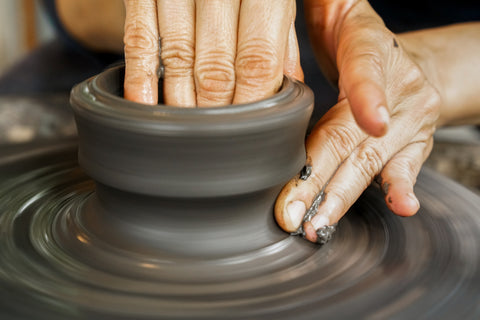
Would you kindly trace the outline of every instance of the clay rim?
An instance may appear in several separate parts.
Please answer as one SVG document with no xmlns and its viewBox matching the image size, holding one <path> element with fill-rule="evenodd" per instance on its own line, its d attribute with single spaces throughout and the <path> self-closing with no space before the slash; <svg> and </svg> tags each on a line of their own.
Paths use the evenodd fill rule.
<svg viewBox="0 0 480 320">
<path fill-rule="evenodd" d="M 71 93 L 71 104 L 75 112 L 105 125 L 137 132 L 184 132 L 187 126 L 190 133 L 207 133 L 212 131 L 212 124 L 218 129 L 233 131 L 278 123 L 284 121 L 294 113 L 301 113 L 312 104 L 313 92 L 304 84 L 285 75 L 282 86 L 278 92 L 269 98 L 250 103 L 217 107 L 195 108 L 181 108 L 163 104 L 149 105 L 124 100 L 122 91 L 118 88 L 123 88 L 124 66 L 117 66 L 85 81 L 75 86 Z M 162 90 L 160 78 L 159 90 Z M 112 84 L 111 78 L 115 79 L 115 83 Z"/>
</svg>

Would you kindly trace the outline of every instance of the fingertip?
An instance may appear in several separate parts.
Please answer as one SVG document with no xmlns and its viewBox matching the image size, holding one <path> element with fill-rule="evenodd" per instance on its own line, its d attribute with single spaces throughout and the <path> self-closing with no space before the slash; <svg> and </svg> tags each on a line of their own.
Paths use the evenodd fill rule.
<svg viewBox="0 0 480 320">
<path fill-rule="evenodd" d="M 316 244 L 318 236 L 314 227 L 310 221 L 303 223 L 303 227 L 305 234 L 305 239 Z"/>
<path fill-rule="evenodd" d="M 306 206 L 304 202 L 299 200 L 296 200 L 289 202 L 285 208 L 284 213 L 285 230 L 291 232 L 296 231 L 300 226 L 306 213 Z"/>
<path fill-rule="evenodd" d="M 378 137 L 385 135 L 388 130 L 390 116 L 388 111 L 384 89 L 375 83 L 367 83 L 369 82 L 353 85 L 344 91 L 350 105 L 352 112 L 357 123 L 361 129 L 371 136 Z"/>
<path fill-rule="evenodd" d="M 384 106 L 376 107 L 364 107 L 352 106 L 352 111 L 357 123 L 362 130 L 369 135 L 375 137 L 382 137 L 387 133 L 389 125 L 389 115 L 387 110 Z"/>
<path fill-rule="evenodd" d="M 133 77 L 126 74 L 124 85 L 124 99 L 143 104 L 154 105 L 158 103 L 158 90 L 156 89 L 158 84 L 158 79 L 149 79 L 146 77 Z"/>
<path fill-rule="evenodd" d="M 277 198 L 275 203 L 274 210 L 275 219 L 277 223 L 284 231 L 289 232 L 293 232 L 296 230 L 291 225 L 290 220 L 286 216 L 286 208 L 291 199 L 289 195 L 294 185 L 291 180 L 285 185 L 279 194 Z"/>
<path fill-rule="evenodd" d="M 126 85 L 124 91 L 124 99 L 138 103 L 150 105 L 156 105 L 158 102 L 158 93 L 154 90 L 151 89 L 151 86 L 145 85 L 146 86 L 141 86 L 137 88 L 128 88 L 128 90 Z"/>
<path fill-rule="evenodd" d="M 414 215 L 419 211 L 420 205 L 418 198 L 414 194 L 413 192 L 406 192 L 400 193 L 393 191 L 386 195 L 385 199 L 388 207 L 392 212 L 399 216 L 405 217 L 409 217 Z"/>
<path fill-rule="evenodd" d="M 307 210 L 307 206 L 305 200 L 293 191 L 297 188 L 297 179 L 294 178 L 287 183 L 279 194 L 275 203 L 274 212 L 277 223 L 285 232 L 296 232 L 301 225 L 302 222 Z"/>
</svg>

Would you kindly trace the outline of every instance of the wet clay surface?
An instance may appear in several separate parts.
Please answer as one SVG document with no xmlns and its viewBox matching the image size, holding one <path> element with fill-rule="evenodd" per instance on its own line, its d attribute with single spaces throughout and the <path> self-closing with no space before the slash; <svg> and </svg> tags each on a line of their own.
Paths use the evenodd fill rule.
<svg viewBox="0 0 480 320">
<path fill-rule="evenodd" d="M 280 231 L 273 221 L 273 203 L 283 183 L 301 170 L 308 179 L 303 146 L 306 126 L 312 109 L 309 90 L 287 79 L 278 95 L 259 103 L 234 107 L 187 111 L 165 106 L 155 108 L 136 105 L 119 98 L 122 79 L 121 70 L 117 69 L 78 86 L 72 99 L 80 136 L 78 143 L 80 168 L 76 157 L 77 141 L 27 146 L 0 149 L 0 310 L 7 319 L 273 319 L 350 319 L 353 313 L 357 318 L 449 318 L 476 319 L 480 316 L 479 297 L 480 245 L 477 241 L 480 233 L 479 197 L 454 183 L 427 170 L 420 175 L 416 190 L 422 206 L 418 215 L 408 219 L 396 217 L 388 211 L 378 190 L 369 188 L 337 227 L 334 237 L 321 247 Z M 320 238 L 328 239 L 331 230 L 322 230 Z"/>
<path fill-rule="evenodd" d="M 241 232 L 234 241 L 243 243 L 245 250 L 219 253 L 217 243 L 214 255 L 192 255 L 187 252 L 178 252 L 172 243 L 171 250 L 139 241 L 122 243 L 110 234 L 130 225 L 108 217 L 109 229 L 100 228 L 105 221 L 98 207 L 94 182 L 76 165 L 76 142 L 67 142 L 54 146 L 11 150 L 9 157 L 0 157 L 0 253 L 0 310 L 7 319 L 42 319 L 132 319 L 223 319 L 227 318 L 242 319 L 349 319 L 353 313 L 360 318 L 400 318 L 422 317 L 427 319 L 448 318 L 477 319 L 480 314 L 479 299 L 480 246 L 478 239 L 480 232 L 479 197 L 449 180 L 427 170 L 421 172 L 416 189 L 422 206 L 418 215 L 405 219 L 392 215 L 384 205 L 381 193 L 375 188 L 368 189 L 338 226 L 334 238 L 324 246 L 312 245 L 297 237 L 291 237 L 274 228 L 255 231 L 271 238 L 271 244 L 256 250 L 255 235 L 247 232 L 249 221 L 234 220 Z M 212 242 L 231 243 L 235 235 L 218 233 L 214 236 L 206 235 Z M 126 237 L 143 233 L 147 239 L 149 229 L 144 226 Z M 171 235 L 186 231 L 171 229 Z M 215 225 L 214 219 L 205 223 Z M 221 223 L 213 229 L 221 230 Z"/>
</svg>

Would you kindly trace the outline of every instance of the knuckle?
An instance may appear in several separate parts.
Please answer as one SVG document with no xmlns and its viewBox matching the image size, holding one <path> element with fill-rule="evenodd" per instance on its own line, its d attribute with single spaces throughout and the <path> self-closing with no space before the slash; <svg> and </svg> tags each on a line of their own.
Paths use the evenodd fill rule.
<svg viewBox="0 0 480 320">
<path fill-rule="evenodd" d="M 124 38 L 125 48 L 125 52 L 126 56 L 133 56 L 158 55 L 158 44 L 157 37 L 153 31 L 152 31 L 145 25 L 140 22 L 133 24 L 134 23 L 128 24 L 125 28 L 125 34 Z"/>
<path fill-rule="evenodd" d="M 341 207 L 337 208 L 342 212 L 346 211 L 345 209 L 350 207 L 352 204 L 352 199 L 355 199 L 354 195 L 349 192 L 346 189 L 337 187 L 336 188 L 332 188 L 327 191 L 329 192 L 326 192 L 324 201 L 331 201 L 335 203 Z"/>
<path fill-rule="evenodd" d="M 239 46 L 235 64 L 235 69 L 237 77 L 237 81 L 249 83 L 272 83 L 276 81 L 279 73 L 280 75 L 282 66 L 272 44 L 264 40 L 259 40 L 247 45 Z"/>
<path fill-rule="evenodd" d="M 400 176 L 409 181 L 413 181 L 416 175 L 418 170 L 417 170 L 419 162 L 418 159 L 414 159 L 410 155 L 406 155 L 400 156 L 399 154 L 396 158 L 391 161 L 393 163 L 389 167 L 390 171 L 395 173 L 395 176 Z"/>
<path fill-rule="evenodd" d="M 163 66 L 165 67 L 165 76 L 183 76 L 187 74 L 191 74 L 193 72 L 194 62 L 194 45 L 192 41 L 181 35 L 180 37 L 168 37 L 162 38 L 161 57 Z"/>
<path fill-rule="evenodd" d="M 307 195 L 308 196 L 313 199 L 324 187 L 325 183 L 324 179 L 315 174 L 312 174 L 307 181 L 302 181 L 302 186 L 305 191 L 304 191 Z"/>
<path fill-rule="evenodd" d="M 418 90 L 424 87 L 426 80 L 422 72 L 419 67 L 415 66 L 414 67 L 408 68 L 408 72 L 404 72 L 402 79 L 403 85 L 405 87 L 410 89 L 411 90 Z"/>
<path fill-rule="evenodd" d="M 433 130 L 431 133 L 432 135 L 435 128 L 436 124 L 440 115 L 441 99 L 439 93 L 430 85 L 426 84 L 421 90 L 416 102 L 419 107 L 415 109 L 416 114 L 415 118 L 419 120 L 419 124 L 423 127 L 421 130 L 427 129 L 429 131 Z M 427 132 L 429 136 L 430 132 Z"/>
<path fill-rule="evenodd" d="M 380 151 L 377 146 L 368 145 L 364 145 L 366 146 L 359 147 L 356 152 L 352 155 L 352 163 L 364 178 L 367 183 L 370 183 L 374 177 L 380 173 L 383 167 L 384 162 L 384 152 Z"/>
<path fill-rule="evenodd" d="M 322 128 L 320 132 L 322 140 L 326 143 L 338 162 L 340 162 L 347 158 L 356 146 L 357 142 L 357 136 L 354 131 L 350 128 L 343 125 L 327 125 Z"/>
<path fill-rule="evenodd" d="M 230 55 L 219 53 L 221 54 L 209 54 L 203 58 L 197 58 L 195 65 L 196 88 L 199 94 L 206 93 L 216 93 L 229 92 L 233 91 L 235 83 L 235 75 L 233 59 Z"/>
<path fill-rule="evenodd" d="M 439 113 L 441 104 L 441 99 L 439 94 L 433 87 L 429 86 L 427 89 L 427 97 L 425 105 L 425 112 L 430 115 L 436 116 L 437 118 Z"/>
</svg>

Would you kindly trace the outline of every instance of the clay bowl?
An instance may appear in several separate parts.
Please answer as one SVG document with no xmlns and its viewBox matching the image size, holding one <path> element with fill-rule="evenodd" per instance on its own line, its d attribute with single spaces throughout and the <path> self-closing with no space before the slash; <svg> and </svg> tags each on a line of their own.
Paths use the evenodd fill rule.
<svg viewBox="0 0 480 320">
<path fill-rule="evenodd" d="M 0 148 L 0 311 L 1 319 L 222 319 L 418 319 L 479 319 L 480 223 L 480 198 L 466 189 L 427 169 L 420 174 L 416 188 L 422 207 L 416 216 L 406 219 L 391 214 L 383 201 L 383 195 L 374 188 L 369 188 L 340 222 L 332 240 L 321 247 L 283 232 L 273 223 L 272 206 L 283 183 L 301 170 L 305 159 L 303 144 L 306 124 L 312 107 L 311 92 L 304 85 L 286 79 L 280 92 L 273 97 L 253 104 L 213 109 L 179 109 L 161 105 L 153 107 L 131 103 L 122 99 L 123 68 L 115 68 L 76 86 L 71 95 L 79 132 L 79 159 L 84 171 L 77 166 L 76 141 L 23 146 L 11 149 Z"/>
<path fill-rule="evenodd" d="M 253 103 L 215 108 L 179 108 L 160 104 L 155 106 L 143 105 L 122 99 L 124 68 L 120 66 L 109 70 L 76 86 L 72 91 L 71 98 L 79 135 L 79 164 L 96 182 L 96 199 L 89 210 L 96 215 L 95 226 L 90 226 L 91 230 L 110 229 L 109 241 L 124 247 L 126 242 L 135 251 L 173 251 L 177 255 L 215 257 L 242 253 L 265 247 L 285 237 L 273 221 L 273 205 L 280 189 L 286 182 L 301 170 L 305 163 L 304 141 L 307 127 L 313 108 L 313 93 L 306 85 L 286 77 L 279 92 L 267 99 Z"/>
</svg>

